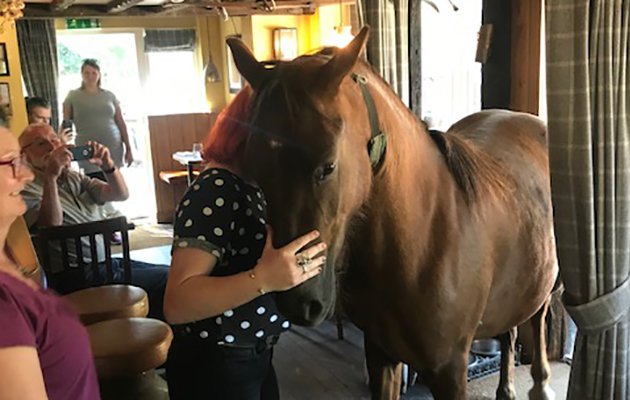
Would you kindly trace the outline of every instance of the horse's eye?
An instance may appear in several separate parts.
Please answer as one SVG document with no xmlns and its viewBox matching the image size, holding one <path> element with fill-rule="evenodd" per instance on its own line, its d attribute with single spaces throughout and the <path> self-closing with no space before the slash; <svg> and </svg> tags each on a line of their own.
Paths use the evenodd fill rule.
<svg viewBox="0 0 630 400">
<path fill-rule="evenodd" d="M 320 184 L 322 183 L 335 171 L 336 167 L 336 163 L 332 162 L 331 163 L 327 163 L 320 166 L 316 169 L 314 175 L 315 183 L 319 185 Z"/>
</svg>

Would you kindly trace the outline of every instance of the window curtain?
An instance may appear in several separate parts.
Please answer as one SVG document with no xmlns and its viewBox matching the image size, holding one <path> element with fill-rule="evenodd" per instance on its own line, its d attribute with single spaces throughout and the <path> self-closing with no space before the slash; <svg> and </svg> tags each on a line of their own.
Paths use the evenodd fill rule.
<svg viewBox="0 0 630 400">
<path fill-rule="evenodd" d="M 409 106 L 409 94 L 410 89 L 409 78 L 409 18 L 409 0 L 359 0 L 359 12 L 361 25 L 369 25 L 371 29 L 370 36 L 367 46 L 367 56 L 370 63 L 376 70 L 389 84 L 407 106 Z"/>
<path fill-rule="evenodd" d="M 569 400 L 586 400 L 597 399 L 626 400 L 630 398 L 630 360 L 628 352 L 630 341 L 630 110 L 630 0 L 547 0 L 546 8 L 548 124 L 551 179 L 559 264 L 566 291 L 564 301 L 578 328 L 568 393 Z"/>
<path fill-rule="evenodd" d="M 42 97 L 49 101 L 51 105 L 51 124 L 56 131 L 59 126 L 59 119 L 60 113 L 58 99 L 58 67 L 56 34 L 53 19 L 40 20 L 20 19 L 16 23 L 17 35 L 21 65 L 22 75 L 28 95 Z"/>
<path fill-rule="evenodd" d="M 196 37 L 194 29 L 161 29 L 159 30 L 146 30 L 144 39 L 145 45 L 145 52 L 157 52 L 180 51 L 195 51 Z"/>
</svg>

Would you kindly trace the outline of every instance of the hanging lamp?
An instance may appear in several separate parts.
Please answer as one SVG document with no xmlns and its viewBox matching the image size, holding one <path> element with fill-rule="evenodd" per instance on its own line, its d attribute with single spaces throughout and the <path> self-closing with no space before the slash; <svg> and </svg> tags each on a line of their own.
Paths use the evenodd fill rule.
<svg viewBox="0 0 630 400">
<path fill-rule="evenodd" d="M 206 34 L 207 32 L 206 38 L 208 38 L 208 57 L 206 65 L 204 69 L 204 75 L 207 83 L 216 83 L 221 82 L 221 77 L 219 71 L 212 58 L 212 53 L 211 46 L 209 38 L 210 36 L 209 31 L 209 27 L 207 26 Z M 208 24 L 207 20 L 205 24 Z"/>
</svg>

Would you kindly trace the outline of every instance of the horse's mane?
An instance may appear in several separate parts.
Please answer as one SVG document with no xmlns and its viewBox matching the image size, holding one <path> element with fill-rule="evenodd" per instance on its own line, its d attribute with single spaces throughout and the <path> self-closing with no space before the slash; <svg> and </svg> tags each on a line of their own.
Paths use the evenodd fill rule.
<svg viewBox="0 0 630 400">
<path fill-rule="evenodd" d="M 457 134 L 449 132 L 429 131 L 430 136 L 437 146 L 443 156 L 449 171 L 453 177 L 457 186 L 462 193 L 466 204 L 471 205 L 478 201 L 483 195 L 493 195 L 503 197 L 507 189 L 506 178 L 499 162 L 469 139 Z"/>
</svg>

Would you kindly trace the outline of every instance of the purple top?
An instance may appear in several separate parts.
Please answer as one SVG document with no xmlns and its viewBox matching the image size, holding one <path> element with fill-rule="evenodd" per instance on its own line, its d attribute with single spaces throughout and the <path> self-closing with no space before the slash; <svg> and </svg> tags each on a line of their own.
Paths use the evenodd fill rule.
<svg viewBox="0 0 630 400">
<path fill-rule="evenodd" d="M 23 282 L 1 271 L 0 274 L 0 348 L 23 346 L 36 347 L 47 393 L 50 400 L 99 400 L 100 396 L 89 339 L 86 331 L 70 307 L 59 296 L 44 290 L 34 290 Z"/>
</svg>

